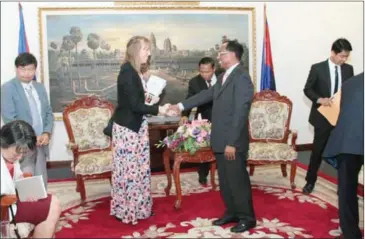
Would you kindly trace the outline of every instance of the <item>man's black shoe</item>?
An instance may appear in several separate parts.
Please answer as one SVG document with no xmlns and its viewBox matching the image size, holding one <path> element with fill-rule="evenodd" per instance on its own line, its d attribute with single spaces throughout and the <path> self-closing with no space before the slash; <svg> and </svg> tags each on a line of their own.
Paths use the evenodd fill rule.
<svg viewBox="0 0 365 239">
<path fill-rule="evenodd" d="M 241 233 L 249 230 L 255 227 L 256 226 L 256 222 L 251 222 L 247 223 L 247 222 L 240 221 L 238 224 L 230 229 L 232 231 L 230 232 L 237 233 Z"/>
<path fill-rule="evenodd" d="M 308 195 L 308 194 L 312 193 L 312 192 L 314 188 L 314 184 L 308 183 L 303 187 L 303 193 Z"/>
<path fill-rule="evenodd" d="M 225 217 L 220 218 L 214 221 L 213 222 L 212 224 L 216 226 L 220 226 L 230 223 L 234 222 L 238 222 L 239 221 L 238 218 L 229 216 L 225 216 Z"/>
<path fill-rule="evenodd" d="M 203 185 L 206 185 L 207 183 L 207 179 L 205 178 L 199 178 L 199 183 Z"/>
</svg>

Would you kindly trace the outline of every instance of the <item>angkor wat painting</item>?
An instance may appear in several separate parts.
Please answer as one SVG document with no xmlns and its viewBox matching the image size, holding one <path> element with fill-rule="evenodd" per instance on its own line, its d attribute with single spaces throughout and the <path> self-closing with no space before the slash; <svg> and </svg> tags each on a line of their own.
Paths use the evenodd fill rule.
<svg viewBox="0 0 365 239">
<path fill-rule="evenodd" d="M 218 48 L 224 38 L 236 39 L 244 45 L 245 51 L 242 61 L 245 69 L 249 72 L 254 81 L 253 69 L 254 61 L 251 57 L 255 55 L 254 49 L 253 22 L 254 9 L 240 8 L 218 9 L 202 8 L 194 9 L 155 9 L 151 8 L 138 10 L 124 9 L 52 9 L 40 9 L 42 60 L 42 79 L 49 88 L 50 100 L 54 112 L 62 112 L 64 107 L 76 98 L 91 94 L 103 96 L 115 104 L 117 97 L 116 82 L 121 62 L 123 62 L 126 43 L 133 35 L 142 35 L 148 37 L 152 42 L 151 73 L 167 80 L 166 93 L 162 102 L 176 103 L 185 98 L 189 79 L 198 74 L 198 61 L 206 55 L 216 59 Z"/>
</svg>

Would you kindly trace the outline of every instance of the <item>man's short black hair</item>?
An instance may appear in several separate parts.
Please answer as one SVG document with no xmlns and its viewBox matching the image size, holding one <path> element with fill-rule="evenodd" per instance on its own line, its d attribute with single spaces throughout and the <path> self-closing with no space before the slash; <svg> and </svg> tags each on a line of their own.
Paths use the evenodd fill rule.
<svg viewBox="0 0 365 239">
<path fill-rule="evenodd" d="M 23 53 L 19 54 L 15 60 L 15 64 L 16 68 L 21 67 L 27 66 L 33 64 L 37 67 L 37 61 L 34 55 L 30 53 L 24 52 L 26 53 Z"/>
<path fill-rule="evenodd" d="M 331 51 L 332 51 L 336 54 L 343 52 L 341 51 L 345 51 L 349 52 L 352 51 L 352 47 L 350 43 L 347 39 L 343 38 L 339 38 L 332 44 Z"/>
<path fill-rule="evenodd" d="M 240 61 L 244 52 L 244 48 L 243 48 L 242 44 L 241 44 L 236 40 L 229 40 L 224 43 L 228 44 L 226 46 L 226 50 L 232 52 L 234 52 L 236 57 L 238 61 Z"/>
<path fill-rule="evenodd" d="M 215 60 L 214 62 L 213 58 L 209 57 L 203 57 L 199 62 L 199 66 L 203 64 L 205 65 L 206 64 L 210 64 L 213 69 L 215 66 Z"/>
</svg>

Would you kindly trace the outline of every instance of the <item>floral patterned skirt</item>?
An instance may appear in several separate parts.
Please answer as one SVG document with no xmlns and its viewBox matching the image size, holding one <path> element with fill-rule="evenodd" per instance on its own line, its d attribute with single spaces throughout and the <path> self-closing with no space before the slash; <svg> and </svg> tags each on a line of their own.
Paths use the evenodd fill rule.
<svg viewBox="0 0 365 239">
<path fill-rule="evenodd" d="M 147 119 L 144 117 L 141 127 L 138 133 L 117 124 L 113 123 L 112 141 L 113 147 L 112 177 L 111 204 L 111 215 L 113 215 L 119 219 L 124 223 L 128 223 L 137 224 L 137 219 L 147 219 L 151 214 L 152 207 L 151 188 L 151 181 L 150 158 L 149 144 L 148 123 Z"/>
</svg>

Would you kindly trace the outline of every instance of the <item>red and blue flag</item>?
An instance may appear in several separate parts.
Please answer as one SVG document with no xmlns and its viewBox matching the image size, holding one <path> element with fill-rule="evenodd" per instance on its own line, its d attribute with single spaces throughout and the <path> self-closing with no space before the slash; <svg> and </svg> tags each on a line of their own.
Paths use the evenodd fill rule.
<svg viewBox="0 0 365 239">
<path fill-rule="evenodd" d="M 266 7 L 265 5 L 264 12 L 264 39 L 263 44 L 262 59 L 261 80 L 260 90 L 262 91 L 266 89 L 276 91 L 276 87 L 275 80 L 273 63 L 271 51 L 271 45 L 270 40 L 269 27 L 266 15 Z"/>
<path fill-rule="evenodd" d="M 18 54 L 24 53 L 25 52 L 29 52 L 29 48 L 26 34 L 24 20 L 23 14 L 23 10 L 21 5 L 20 3 L 18 4 L 19 8 L 19 22 L 20 20 L 19 29 L 19 35 L 18 50 Z"/>
</svg>

